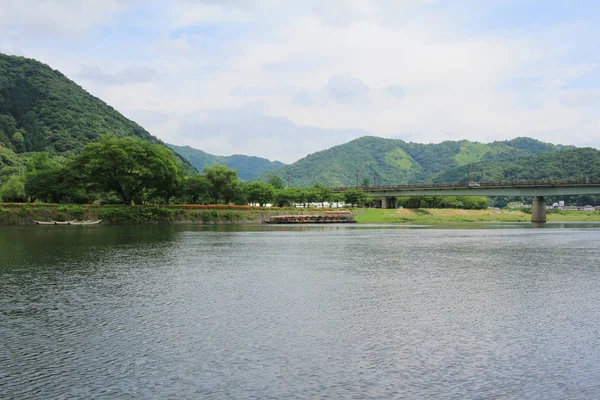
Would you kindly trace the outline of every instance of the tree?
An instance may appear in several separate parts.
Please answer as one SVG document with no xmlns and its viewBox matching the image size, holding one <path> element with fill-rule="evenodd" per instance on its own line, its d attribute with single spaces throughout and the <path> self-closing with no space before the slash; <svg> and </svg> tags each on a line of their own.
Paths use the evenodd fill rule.
<svg viewBox="0 0 600 400">
<path fill-rule="evenodd" d="M 234 201 L 236 197 L 241 194 L 241 184 L 238 178 L 237 171 L 234 170 L 222 165 L 215 165 L 213 166 L 207 167 L 202 171 L 211 185 L 211 193 L 213 201 L 217 204 L 221 199 L 228 203 Z"/>
<path fill-rule="evenodd" d="M 11 140 L 15 148 L 17 153 L 20 153 L 25 151 L 25 141 L 23 133 L 21 131 L 17 130 L 12 136 L 12 140 Z"/>
<path fill-rule="evenodd" d="M 81 183 L 79 173 L 65 166 L 58 166 L 54 168 L 46 170 L 38 170 L 30 172 L 26 175 L 25 187 L 25 192 L 31 201 L 39 200 L 52 203 L 60 203 L 64 202 L 71 203 L 87 203 L 93 199 Z"/>
<path fill-rule="evenodd" d="M 343 196 L 341 193 L 337 193 L 333 192 L 331 197 L 330 202 L 335 203 L 341 203 L 343 200 Z M 338 206 L 339 206 L 339 204 L 335 205 Z"/>
<path fill-rule="evenodd" d="M 331 188 L 318 184 L 317 184 L 312 189 L 315 194 L 316 198 L 316 201 L 320 202 L 322 207 L 323 207 L 325 202 L 331 202 L 333 197 L 333 192 Z"/>
<path fill-rule="evenodd" d="M 352 204 L 350 205 L 357 206 L 362 205 L 366 202 L 367 198 L 362 189 L 349 189 L 343 193 L 344 202 L 347 204 Z"/>
<path fill-rule="evenodd" d="M 315 189 L 314 186 L 313 188 L 309 188 L 304 190 L 304 199 L 306 203 L 305 205 L 310 205 L 310 203 L 315 203 L 319 201 L 319 197 L 318 193 Z"/>
<path fill-rule="evenodd" d="M 200 203 L 205 204 L 210 202 L 211 196 L 211 183 L 206 176 L 201 174 L 197 174 L 186 178 L 185 183 L 185 193 L 187 197 L 191 200 L 191 203 Z"/>
<path fill-rule="evenodd" d="M 34 153 L 31 153 L 31 155 L 25 162 L 28 171 L 38 171 L 49 170 L 55 168 L 58 164 L 55 160 L 51 158 L 48 152 L 38 152 Z"/>
<path fill-rule="evenodd" d="M 276 202 L 277 206 L 282 207 L 287 206 L 291 206 L 295 203 L 299 203 L 303 202 L 303 195 L 301 189 L 297 188 L 287 188 L 277 192 L 276 197 Z"/>
<path fill-rule="evenodd" d="M 284 188 L 285 186 L 285 184 L 283 180 L 280 176 L 276 175 L 269 175 L 268 183 L 274 187 L 276 189 L 280 190 Z"/>
<path fill-rule="evenodd" d="M 12 175 L 0 188 L 0 197 L 3 201 L 10 202 L 27 202 L 27 196 L 25 192 L 24 183 L 24 178 L 17 175 Z"/>
<path fill-rule="evenodd" d="M 87 190 L 95 190 L 103 192 L 114 192 L 124 204 L 130 204 L 135 200 L 139 202 L 149 195 L 159 195 L 167 200 L 181 185 L 183 176 L 180 162 L 175 158 L 174 153 L 165 147 L 137 139 L 129 138 L 116 138 L 109 136 L 104 136 L 99 142 L 87 144 L 83 151 L 67 166 L 73 170 L 79 172 L 82 182 L 87 183 Z"/>
<path fill-rule="evenodd" d="M 246 198 L 248 202 L 253 203 L 258 203 L 261 207 L 268 203 L 272 203 L 275 198 L 275 188 L 270 184 L 263 182 L 251 182 L 246 185 L 245 190 Z"/>
</svg>

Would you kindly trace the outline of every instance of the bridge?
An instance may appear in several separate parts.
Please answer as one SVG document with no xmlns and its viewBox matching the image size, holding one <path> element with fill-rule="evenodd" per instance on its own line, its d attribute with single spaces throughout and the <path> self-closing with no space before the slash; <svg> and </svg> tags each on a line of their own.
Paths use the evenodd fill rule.
<svg viewBox="0 0 600 400">
<path fill-rule="evenodd" d="M 587 180 L 553 181 L 533 181 L 458 183 L 444 184 L 425 184 L 390 186 L 360 187 L 367 196 L 382 199 L 382 208 L 397 208 L 396 197 L 410 196 L 514 196 L 533 197 L 532 206 L 532 222 L 547 222 L 544 196 L 581 195 L 600 195 L 600 180 Z M 342 192 L 357 187 L 338 187 L 332 188 L 334 192 Z"/>
</svg>

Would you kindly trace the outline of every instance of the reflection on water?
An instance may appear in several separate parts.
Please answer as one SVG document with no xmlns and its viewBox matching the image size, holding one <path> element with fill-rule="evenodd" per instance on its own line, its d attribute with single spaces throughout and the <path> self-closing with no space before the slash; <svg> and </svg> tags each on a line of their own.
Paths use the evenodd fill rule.
<svg viewBox="0 0 600 400">
<path fill-rule="evenodd" d="M 0 398 L 504 398 L 595 398 L 600 391 L 599 299 L 600 257 L 598 225 L 588 224 L 546 224 L 545 229 L 530 229 L 532 224 L 469 224 L 470 228 L 409 226 L 193 226 L 0 228 Z"/>
</svg>

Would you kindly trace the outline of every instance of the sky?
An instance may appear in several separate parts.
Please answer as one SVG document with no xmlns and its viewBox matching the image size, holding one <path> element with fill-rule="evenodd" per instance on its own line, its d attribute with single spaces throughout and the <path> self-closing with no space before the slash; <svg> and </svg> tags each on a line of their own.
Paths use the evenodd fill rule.
<svg viewBox="0 0 600 400">
<path fill-rule="evenodd" d="M 217 155 L 245 154 L 291 163 L 309 154 L 367 135 L 424 143 L 437 143 L 448 140 L 496 141 L 526 136 L 553 143 L 600 148 L 600 2 L 594 0 L 121 0 L 0 0 L 0 52 L 37 59 L 50 65 L 167 143 L 186 145 Z"/>
</svg>

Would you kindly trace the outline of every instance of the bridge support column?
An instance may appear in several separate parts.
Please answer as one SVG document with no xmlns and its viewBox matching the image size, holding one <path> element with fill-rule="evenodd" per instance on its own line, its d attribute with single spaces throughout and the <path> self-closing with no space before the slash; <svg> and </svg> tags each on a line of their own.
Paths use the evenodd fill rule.
<svg viewBox="0 0 600 400">
<path fill-rule="evenodd" d="M 381 207 L 384 209 L 393 209 L 397 208 L 397 201 L 396 197 L 389 197 L 385 196 L 387 197 L 383 197 L 381 201 Z"/>
<path fill-rule="evenodd" d="M 544 198 L 543 196 L 535 196 L 532 201 L 532 217 L 531 221 L 534 223 L 544 223 L 547 221 L 546 212 L 546 208 Z"/>
</svg>

